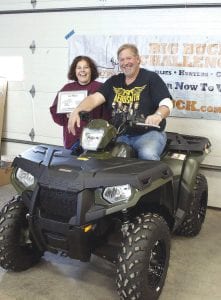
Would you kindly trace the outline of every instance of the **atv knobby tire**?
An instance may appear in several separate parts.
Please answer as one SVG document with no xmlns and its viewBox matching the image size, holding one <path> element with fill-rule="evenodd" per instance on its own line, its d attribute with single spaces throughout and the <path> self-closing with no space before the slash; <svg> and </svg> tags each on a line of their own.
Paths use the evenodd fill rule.
<svg viewBox="0 0 221 300">
<path fill-rule="evenodd" d="M 190 196 L 189 203 L 189 208 L 187 212 L 186 216 L 181 226 L 174 232 L 178 235 L 184 236 L 188 237 L 195 236 L 200 232 L 202 225 L 205 219 L 207 207 L 208 199 L 208 186 L 207 181 L 204 175 L 200 174 L 199 173 L 196 177 L 195 185 L 193 191 Z"/>
<path fill-rule="evenodd" d="M 26 270 L 36 264 L 40 260 L 42 253 L 38 249 L 34 243 L 29 235 L 28 224 L 26 217 L 27 212 L 25 207 L 20 197 L 18 196 L 8 202 L 2 209 L 0 213 L 0 266 L 7 270 L 20 271 Z"/>
<path fill-rule="evenodd" d="M 119 254 L 117 265 L 117 280 L 116 280 L 118 292 L 121 299 L 134 300 L 139 299 L 144 300 L 151 300 L 158 299 L 159 296 L 163 287 L 167 272 L 170 254 L 170 232 L 167 224 L 163 218 L 156 214 L 149 213 L 137 217 L 134 223 L 130 224 L 129 228 L 122 244 L 122 253 Z"/>
</svg>

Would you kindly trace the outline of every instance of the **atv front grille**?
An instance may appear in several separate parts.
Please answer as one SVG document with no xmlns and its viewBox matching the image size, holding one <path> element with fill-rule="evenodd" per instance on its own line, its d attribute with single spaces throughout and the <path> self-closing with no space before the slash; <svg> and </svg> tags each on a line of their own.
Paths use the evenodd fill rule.
<svg viewBox="0 0 221 300">
<path fill-rule="evenodd" d="M 45 187 L 41 187 L 40 190 L 39 195 L 39 199 L 40 209 L 42 217 L 43 217 L 63 222 L 68 222 L 70 218 L 76 215 L 77 209 L 77 194 L 73 192 L 69 191 L 63 191 L 55 189 L 50 189 Z"/>
</svg>

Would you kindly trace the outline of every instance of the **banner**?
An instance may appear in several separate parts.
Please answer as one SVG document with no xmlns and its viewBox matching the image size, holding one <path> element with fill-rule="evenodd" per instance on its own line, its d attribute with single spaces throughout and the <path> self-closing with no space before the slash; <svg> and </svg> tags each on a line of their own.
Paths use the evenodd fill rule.
<svg viewBox="0 0 221 300">
<path fill-rule="evenodd" d="M 109 77 L 120 72 L 117 56 L 117 50 L 123 43 L 132 43 L 136 45 L 139 50 L 141 58 L 141 67 L 157 72 L 162 78 L 166 84 L 173 98 L 174 106 L 171 116 L 194 118 L 221 120 L 221 41 L 220 37 L 168 36 L 124 35 L 83 35 L 73 34 L 69 40 L 69 63 L 71 63 L 74 57 L 78 55 L 88 55 L 96 61 L 99 71 L 99 80 L 104 81 Z"/>
</svg>

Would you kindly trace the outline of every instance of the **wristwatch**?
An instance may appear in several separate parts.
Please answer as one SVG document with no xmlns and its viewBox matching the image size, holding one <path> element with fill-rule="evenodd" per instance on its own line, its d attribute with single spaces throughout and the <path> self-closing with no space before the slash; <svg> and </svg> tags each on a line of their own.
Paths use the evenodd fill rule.
<svg viewBox="0 0 221 300">
<path fill-rule="evenodd" d="M 161 116 L 161 117 L 163 120 L 163 116 L 161 112 L 160 111 L 156 111 L 158 112 L 155 112 L 155 114 Z"/>
</svg>

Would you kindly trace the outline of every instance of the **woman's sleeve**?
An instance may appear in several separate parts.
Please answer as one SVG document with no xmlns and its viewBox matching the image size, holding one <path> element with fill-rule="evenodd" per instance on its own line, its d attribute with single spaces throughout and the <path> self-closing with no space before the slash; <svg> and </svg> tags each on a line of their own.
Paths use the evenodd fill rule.
<svg viewBox="0 0 221 300">
<path fill-rule="evenodd" d="M 111 110 L 108 110 L 105 104 L 103 104 L 99 106 L 94 109 L 91 113 L 92 120 L 93 119 L 103 119 L 108 121 L 109 119 L 110 121 L 111 115 Z"/>
<path fill-rule="evenodd" d="M 57 113 L 57 108 L 58 94 L 57 94 L 51 107 L 50 106 L 50 111 L 52 118 L 56 124 L 61 125 L 59 126 L 64 126 L 67 122 L 68 120 L 66 114 Z"/>
</svg>

